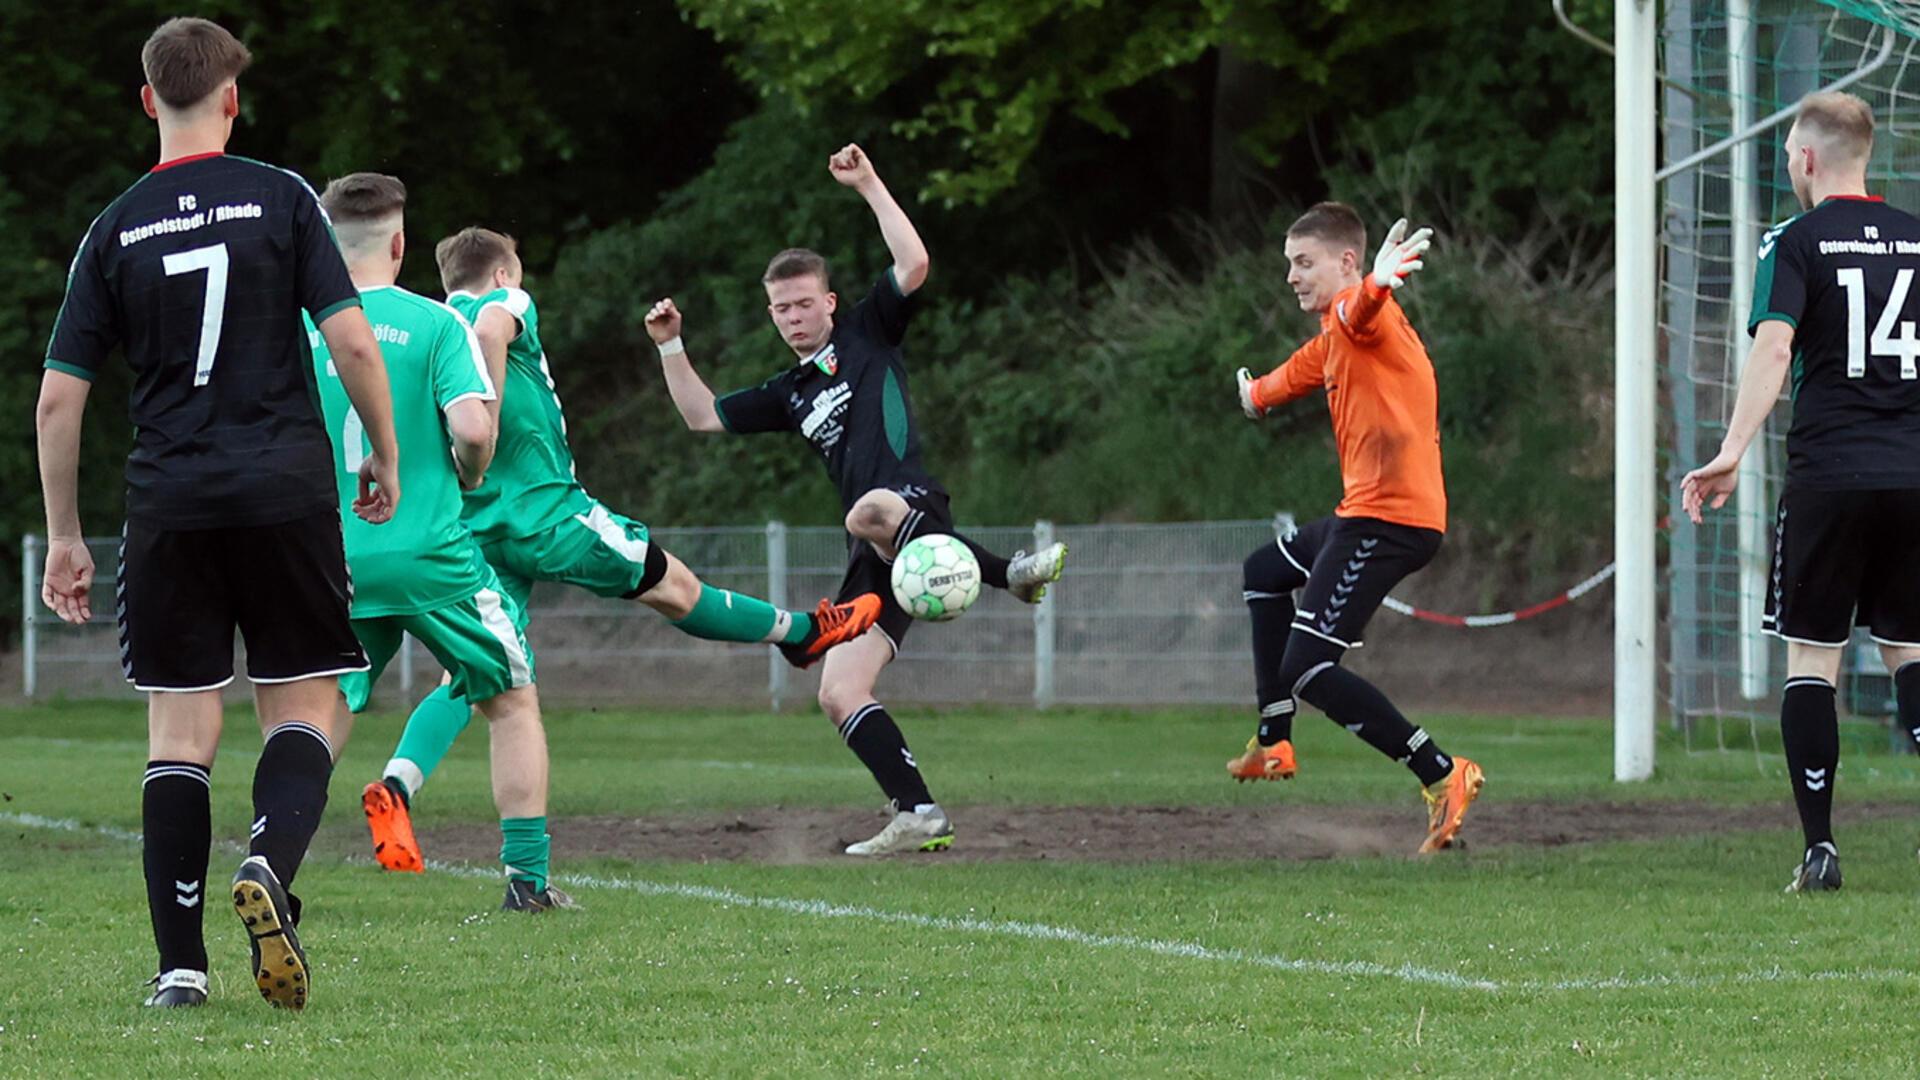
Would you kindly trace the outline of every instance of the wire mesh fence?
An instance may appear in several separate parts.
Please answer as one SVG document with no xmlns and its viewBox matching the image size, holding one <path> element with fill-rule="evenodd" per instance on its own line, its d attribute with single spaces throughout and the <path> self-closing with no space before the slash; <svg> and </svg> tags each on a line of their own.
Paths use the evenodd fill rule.
<svg viewBox="0 0 1920 1080">
<path fill-rule="evenodd" d="M 1121 705 L 1248 702 L 1253 688 L 1239 567 L 1248 553 L 1275 536 L 1285 516 L 1271 520 L 1069 527 L 1056 530 L 1072 551 L 1064 575 L 1041 604 L 1032 607 L 990 588 L 964 617 L 950 623 L 915 623 L 882 684 L 890 700 L 925 703 Z M 771 648 L 721 644 L 687 637 L 645 606 L 542 582 L 531 596 L 529 632 L 543 696 L 560 701 L 647 704 L 706 703 L 806 709 L 817 689 L 817 671 L 793 671 Z M 834 528 L 791 528 L 774 522 L 764 526 L 658 529 L 654 537 L 710 584 L 805 609 L 837 591 L 848 554 L 846 533 Z M 38 600 L 45 548 L 36 536 L 23 543 L 23 674 L 28 697 L 132 695 L 122 676 L 112 607 L 118 540 L 104 537 L 89 540 L 98 570 L 94 621 L 78 628 L 63 624 Z M 425 650 L 409 640 L 376 689 L 378 705 L 391 708 L 410 702 L 438 682 L 440 671 Z M 969 529 L 972 539 L 1005 554 L 1055 539 L 1055 527 L 1043 521 L 1030 528 Z"/>
</svg>

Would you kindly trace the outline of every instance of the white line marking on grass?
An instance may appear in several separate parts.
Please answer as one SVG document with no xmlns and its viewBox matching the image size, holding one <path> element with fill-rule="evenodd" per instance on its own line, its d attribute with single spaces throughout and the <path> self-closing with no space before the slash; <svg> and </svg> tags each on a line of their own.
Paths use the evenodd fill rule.
<svg viewBox="0 0 1920 1080">
<path fill-rule="evenodd" d="M 703 901 L 724 906 L 773 911 L 813 918 L 848 919 L 1033 940 L 1060 942 L 1095 948 L 1108 948 L 1170 957 L 1242 964 L 1280 970 L 1342 976 L 1385 978 L 1457 989 L 1499 991 L 1501 984 L 1408 964 L 1396 967 L 1364 961 L 1325 961 L 1303 960 L 1236 949 L 1219 949 L 1192 942 L 1095 933 L 1068 927 L 1019 921 L 925 915 L 815 900 L 750 895 L 723 888 L 642 880 L 563 874 L 554 876 L 560 883 L 591 889 L 622 890 L 646 895 Z M 464 877 L 499 880 L 501 871 L 465 865 L 430 862 L 431 868 Z"/>
<path fill-rule="evenodd" d="M 1727 984 L 1912 982 L 1920 978 L 1920 972 L 1886 969 L 1797 972 L 1776 967 L 1728 975 L 1682 975 L 1616 976 L 1503 982 L 1408 964 L 1393 966 L 1365 961 L 1329 961 L 1307 960 L 1234 948 L 1217 948 L 1194 942 L 1092 932 L 1069 927 L 1034 922 L 928 915 L 796 898 L 757 896 L 717 887 L 582 875 L 556 875 L 555 880 L 577 887 L 632 892 L 812 918 L 843 919 L 1041 941 L 1303 973 L 1362 978 L 1383 978 L 1409 983 L 1494 993 L 1540 993 L 1671 988 L 1694 989 Z M 139 832 L 20 812 L 0 812 L 0 822 L 60 832 L 91 833 L 126 842 L 140 842 Z M 429 860 L 432 870 L 467 879 L 499 881 L 500 869 Z"/>
</svg>

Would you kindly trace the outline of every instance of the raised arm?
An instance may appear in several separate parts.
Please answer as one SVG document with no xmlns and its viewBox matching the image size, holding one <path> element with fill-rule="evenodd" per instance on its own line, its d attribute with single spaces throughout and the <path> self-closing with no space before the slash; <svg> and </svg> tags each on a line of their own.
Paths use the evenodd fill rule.
<svg viewBox="0 0 1920 1080">
<path fill-rule="evenodd" d="M 486 403 L 486 407 L 496 424 L 507 387 L 506 378 L 508 346 L 519 330 L 516 320 L 503 306 L 489 305 L 481 311 L 473 327 L 495 394 L 494 399 Z"/>
<path fill-rule="evenodd" d="M 1349 335 L 1357 339 L 1369 338 L 1373 332 L 1375 319 L 1394 289 L 1398 289 L 1411 274 L 1423 268 L 1423 255 L 1430 248 L 1432 229 L 1424 227 L 1407 236 L 1408 219 L 1400 218 L 1389 230 L 1376 256 L 1371 273 L 1366 277 L 1352 302 L 1339 306 L 1333 314 Z"/>
<path fill-rule="evenodd" d="M 829 171 L 839 183 L 853 188 L 865 199 L 876 218 L 893 260 L 894 278 L 902 296 L 911 295 L 924 284 L 930 268 L 930 257 L 914 226 L 875 171 L 870 160 L 856 144 L 848 144 L 830 158 Z"/>
<path fill-rule="evenodd" d="M 384 360 L 362 308 L 355 306 L 338 309 L 318 325 L 351 404 L 361 419 L 371 450 L 360 471 L 360 493 L 351 506 L 357 515 L 375 525 L 390 520 L 401 496 L 398 468 L 399 452 L 394 428 L 390 388 Z"/>
<path fill-rule="evenodd" d="M 726 431 L 715 407 L 715 395 L 691 365 L 681 338 L 683 318 L 671 298 L 665 298 L 655 304 L 646 317 L 645 322 L 648 333 L 658 349 L 670 395 L 687 427 L 694 432 L 717 433 Z"/>
</svg>

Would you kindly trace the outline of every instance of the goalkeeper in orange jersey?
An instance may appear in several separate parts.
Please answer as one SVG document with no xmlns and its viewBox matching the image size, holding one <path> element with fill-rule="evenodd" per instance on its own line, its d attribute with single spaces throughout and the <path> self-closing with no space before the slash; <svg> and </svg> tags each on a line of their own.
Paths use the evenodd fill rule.
<svg viewBox="0 0 1920 1080">
<path fill-rule="evenodd" d="M 1240 407 L 1252 420 L 1324 386 L 1341 464 L 1343 498 L 1333 513 L 1255 551 L 1244 563 L 1244 595 L 1251 614 L 1260 721 L 1257 734 L 1227 769 L 1236 780 L 1291 779 L 1297 771 L 1290 730 L 1299 699 L 1307 701 L 1384 754 L 1410 767 L 1422 785 L 1430 815 L 1422 854 L 1450 846 L 1484 780 L 1478 764 L 1444 754 L 1424 729 L 1411 724 L 1374 685 L 1338 665 L 1347 649 L 1358 647 L 1367 621 L 1396 584 L 1428 563 L 1439 549 L 1446 523 L 1446 500 L 1439 443 L 1436 378 L 1424 346 L 1393 296 L 1430 246 L 1430 228 L 1407 235 L 1404 218 L 1391 227 L 1368 275 L 1361 276 L 1366 227 L 1353 208 L 1329 201 L 1312 207 L 1289 228 L 1285 248 L 1291 285 L 1303 310 L 1320 314 L 1321 331 L 1281 365 L 1257 380 L 1243 367 L 1238 373 Z"/>
</svg>

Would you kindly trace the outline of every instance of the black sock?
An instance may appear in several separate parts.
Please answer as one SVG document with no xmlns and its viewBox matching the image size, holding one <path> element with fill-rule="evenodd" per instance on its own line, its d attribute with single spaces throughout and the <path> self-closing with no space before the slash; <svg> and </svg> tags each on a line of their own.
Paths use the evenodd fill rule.
<svg viewBox="0 0 1920 1080">
<path fill-rule="evenodd" d="M 908 811 L 919 805 L 934 802 L 898 727 L 882 705 L 875 703 L 858 710 L 840 726 L 841 734 L 849 747 L 869 770 L 883 791 L 899 810 Z"/>
<path fill-rule="evenodd" d="M 1893 678 L 1896 695 L 1897 718 L 1903 729 L 1907 731 L 1916 748 L 1920 750 L 1920 661 L 1911 661 L 1900 666 Z"/>
<path fill-rule="evenodd" d="M 1306 576 L 1276 543 L 1262 544 L 1243 564 L 1243 598 L 1247 604 L 1252 626 L 1252 644 L 1256 675 L 1256 695 L 1260 717 L 1258 740 L 1265 747 L 1290 739 L 1293 717 L 1298 708 L 1292 685 L 1300 675 L 1283 673 L 1289 647 L 1301 648 L 1299 669 L 1302 674 L 1323 659 L 1339 659 L 1339 647 L 1317 641 L 1292 644 L 1292 621 L 1296 612 L 1292 592 L 1306 582 Z M 1332 651 L 1326 657 L 1312 655 L 1314 644 L 1326 644 Z"/>
<path fill-rule="evenodd" d="M 196 762 L 149 760 L 143 785 L 143 861 L 150 911 L 162 972 L 183 969 L 205 972 L 208 967 L 203 935 L 204 895 L 211 837 L 209 768 Z"/>
<path fill-rule="evenodd" d="M 1796 807 L 1800 815 L 1807 848 L 1823 843 L 1832 844 L 1831 808 L 1839 754 L 1839 740 L 1834 686 L 1817 677 L 1795 677 L 1786 681 L 1782 702 L 1781 723 L 1786 759 Z"/>
<path fill-rule="evenodd" d="M 1385 755 L 1407 766 L 1425 787 L 1444 779 L 1452 770 L 1452 761 L 1424 730 L 1408 721 L 1381 691 L 1356 674 L 1337 666 L 1328 666 L 1313 675 L 1299 691 L 1302 697 Z"/>
<path fill-rule="evenodd" d="M 1259 708 L 1258 742 L 1265 747 L 1282 741 L 1290 740 L 1293 720 L 1297 707 L 1291 688 L 1282 678 L 1282 664 L 1291 630 L 1295 609 L 1290 594 L 1262 594 L 1258 596 L 1249 593 L 1247 603 L 1252 625 L 1252 642 L 1256 676 L 1256 696 Z"/>
<path fill-rule="evenodd" d="M 982 582 L 986 586 L 1005 590 L 1008 586 L 1007 572 L 1011 561 L 996 554 L 955 530 L 949 529 L 947 533 L 964 545 L 973 553 L 981 568 Z M 939 526 L 925 516 L 925 512 L 910 508 L 909 513 L 896 532 L 893 549 L 897 552 L 917 536 L 938 532 Z"/>
<path fill-rule="evenodd" d="M 264 856 L 284 887 L 290 888 L 319 823 L 326 801 L 332 766 L 331 743 L 319 728 L 295 721 L 275 728 L 267 738 L 254 774 L 253 792 L 254 820 L 250 854 Z"/>
</svg>

